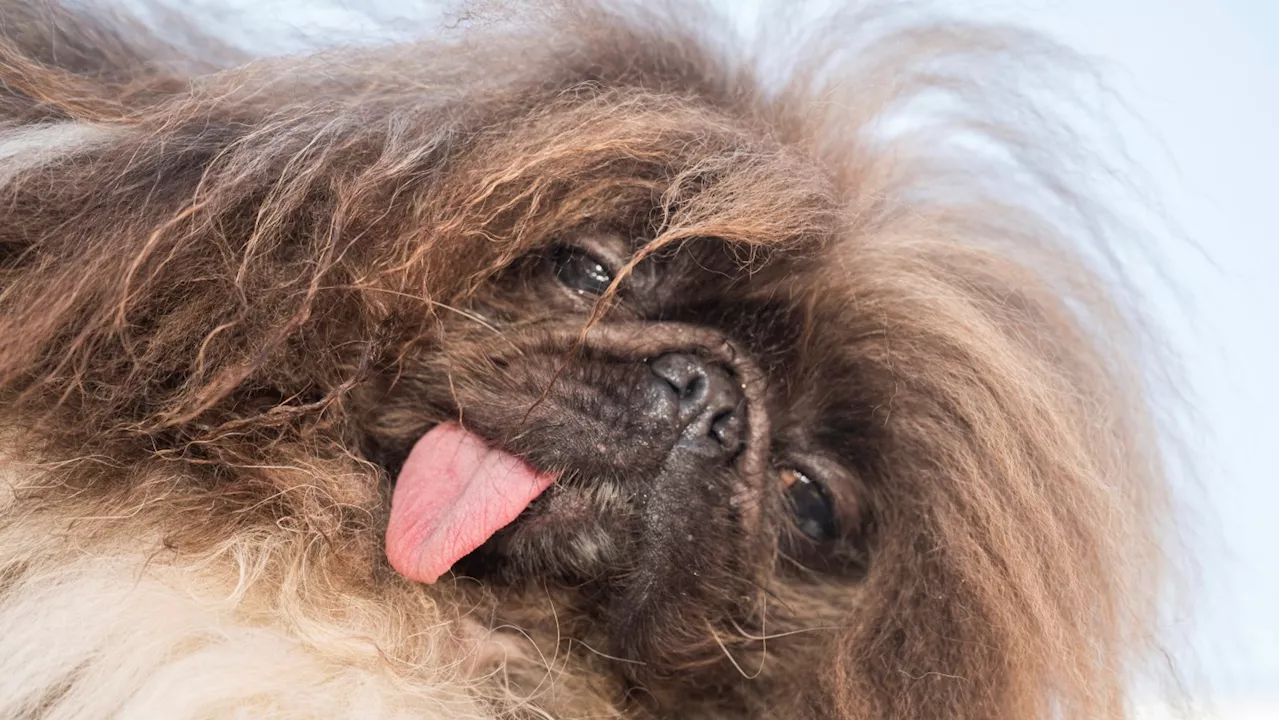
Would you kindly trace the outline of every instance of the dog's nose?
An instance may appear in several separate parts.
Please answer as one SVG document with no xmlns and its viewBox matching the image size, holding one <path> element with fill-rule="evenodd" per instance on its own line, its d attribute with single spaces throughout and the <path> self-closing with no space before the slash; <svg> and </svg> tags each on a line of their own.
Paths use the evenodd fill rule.
<svg viewBox="0 0 1280 720">
<path fill-rule="evenodd" d="M 728 456 L 736 455 L 743 447 L 745 399 L 742 390 L 728 370 L 717 363 L 687 353 L 667 353 L 649 362 L 652 373 L 661 381 L 666 383 L 675 395 L 678 420 L 683 437 L 713 453 Z"/>
</svg>

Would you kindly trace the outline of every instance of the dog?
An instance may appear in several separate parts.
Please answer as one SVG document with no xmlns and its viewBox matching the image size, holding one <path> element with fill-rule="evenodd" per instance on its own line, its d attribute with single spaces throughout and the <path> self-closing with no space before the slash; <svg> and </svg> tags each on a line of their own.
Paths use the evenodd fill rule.
<svg viewBox="0 0 1280 720">
<path fill-rule="evenodd" d="M 4 0 L 0 53 L 0 705 L 3 717 L 1097 718 L 1125 715 L 1130 678 L 1150 652 L 1164 571 L 1158 534 L 1166 519 L 1166 475 L 1144 386 L 1137 314 L 1117 293 L 1096 250 L 1113 239 L 1050 131 L 1059 126 L 1016 81 L 1019 58 L 1052 52 L 1012 31 L 862 11 L 839 12 L 804 35 L 752 44 L 696 8 L 568 5 L 481 8 L 419 41 L 253 60 L 170 17 L 170 27 L 38 0 Z"/>
</svg>

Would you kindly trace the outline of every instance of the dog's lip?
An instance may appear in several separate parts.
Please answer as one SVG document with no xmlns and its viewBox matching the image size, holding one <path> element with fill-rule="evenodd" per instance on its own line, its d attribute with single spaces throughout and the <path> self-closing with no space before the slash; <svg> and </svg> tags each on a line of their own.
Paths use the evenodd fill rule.
<svg viewBox="0 0 1280 720">
<path fill-rule="evenodd" d="M 504 546 L 516 537 L 528 537 L 531 531 L 535 536 L 550 532 L 559 536 L 570 535 L 584 527 L 591 525 L 597 521 L 599 513 L 595 510 L 587 492 L 584 488 L 556 484 L 538 496 L 509 524 L 495 534 L 491 541 L 497 541 L 499 546 Z"/>
</svg>

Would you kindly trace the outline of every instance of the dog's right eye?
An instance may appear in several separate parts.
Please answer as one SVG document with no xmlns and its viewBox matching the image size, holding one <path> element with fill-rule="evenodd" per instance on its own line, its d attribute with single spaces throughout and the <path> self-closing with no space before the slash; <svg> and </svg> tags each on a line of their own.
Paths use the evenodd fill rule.
<svg viewBox="0 0 1280 720">
<path fill-rule="evenodd" d="M 814 542 L 828 542 L 837 536 L 835 513 L 831 499 L 824 487 L 798 470 L 784 469 L 780 473 L 788 505 L 798 528 Z"/>
<path fill-rule="evenodd" d="M 604 293 L 613 281 L 613 274 L 604 263 L 586 251 L 576 247 L 558 246 L 551 251 L 550 258 L 551 266 L 556 277 L 561 283 L 570 289 L 581 294 L 599 295 Z"/>
</svg>

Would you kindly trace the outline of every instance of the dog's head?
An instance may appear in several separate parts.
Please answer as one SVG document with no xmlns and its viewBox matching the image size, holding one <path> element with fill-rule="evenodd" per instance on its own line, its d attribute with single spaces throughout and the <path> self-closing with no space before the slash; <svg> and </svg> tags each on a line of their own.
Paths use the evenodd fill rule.
<svg viewBox="0 0 1280 720">
<path fill-rule="evenodd" d="M 535 644 L 578 641 L 595 651 L 569 669 L 617 707 L 803 710 L 864 716 L 1016 715 L 1054 707 L 1086 715 L 1116 708 L 1130 649 L 1140 646 L 1153 595 L 1149 572 L 1161 477 L 1128 356 L 1113 341 L 1124 319 L 1072 248 L 1100 225 L 1045 208 L 1085 205 L 1031 149 L 1040 137 L 988 118 L 953 145 L 915 99 L 982 103 L 973 63 L 1002 70 L 983 50 L 1008 36 L 942 28 L 901 30 L 858 17 L 841 27 L 886 33 L 862 44 L 847 78 L 832 74 L 836 43 L 810 42 L 792 85 L 771 91 L 676 24 L 577 10 L 476 27 L 461 42 L 267 62 L 217 73 L 158 45 L 144 47 L 69 16 L 9 41 L 20 52 L 3 68 L 5 121 L 29 134 L 70 132 L 66 159 L 3 173 L 1 370 L 11 418 L 42 421 L 28 439 L 41 455 L 69 458 L 49 471 L 51 493 L 128 498 L 166 531 L 174 549 L 221 547 L 248 527 L 288 528 L 315 564 L 376 590 L 417 581 L 488 604 L 494 627 L 518 626 Z M 118 481 L 121 464 L 192 478 L 176 491 Z"/>
</svg>

